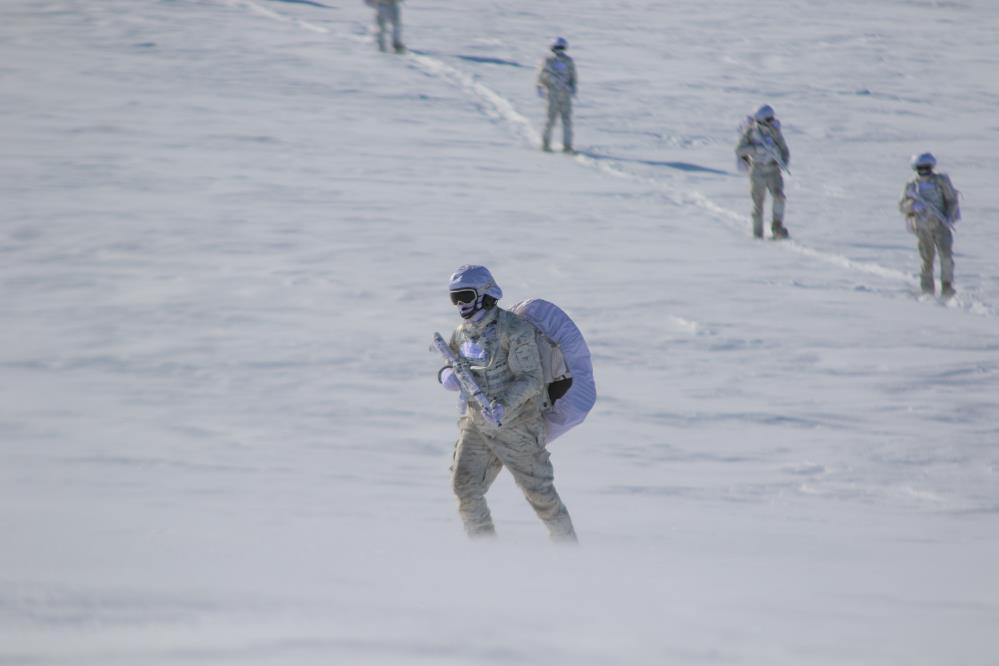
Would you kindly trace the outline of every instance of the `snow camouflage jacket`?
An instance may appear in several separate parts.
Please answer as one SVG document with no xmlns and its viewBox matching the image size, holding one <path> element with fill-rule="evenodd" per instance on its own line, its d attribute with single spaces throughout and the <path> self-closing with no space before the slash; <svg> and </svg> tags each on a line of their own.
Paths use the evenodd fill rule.
<svg viewBox="0 0 999 666">
<path fill-rule="evenodd" d="M 957 191 L 946 174 L 933 174 L 926 178 L 917 177 L 907 183 L 903 191 L 899 206 L 900 211 L 912 222 L 925 222 L 936 219 L 945 225 L 952 226 L 960 219 L 960 211 Z M 912 208 L 918 199 L 922 199 L 926 209 L 918 212 Z"/>
<path fill-rule="evenodd" d="M 576 70 L 573 59 L 565 53 L 554 53 L 544 59 L 538 78 L 537 84 L 548 89 L 549 93 L 568 93 L 575 96 L 577 90 L 577 81 Z"/>
<path fill-rule="evenodd" d="M 495 306 L 480 322 L 463 322 L 452 334 L 449 345 L 458 356 L 468 362 L 477 382 L 486 395 L 502 403 L 505 412 L 504 421 L 509 424 L 521 418 L 541 419 L 543 383 L 543 372 L 535 337 L 536 333 L 533 325 L 508 311 Z M 469 410 L 466 405 L 466 414 L 470 412 L 476 424 L 483 421 L 478 409 Z"/>
<path fill-rule="evenodd" d="M 772 169 L 778 165 L 771 152 L 772 151 L 779 155 L 786 166 L 789 161 L 790 153 L 778 123 L 773 126 L 769 126 L 754 121 L 743 133 L 735 152 L 739 158 L 748 157 L 751 161 L 751 169 Z"/>
</svg>

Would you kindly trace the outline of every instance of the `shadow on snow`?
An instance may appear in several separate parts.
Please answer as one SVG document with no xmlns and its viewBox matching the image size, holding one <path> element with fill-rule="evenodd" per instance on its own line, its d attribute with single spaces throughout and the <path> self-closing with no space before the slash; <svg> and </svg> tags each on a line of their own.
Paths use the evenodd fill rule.
<svg viewBox="0 0 999 666">
<path fill-rule="evenodd" d="M 666 167 L 683 171 L 688 172 L 706 173 L 720 175 L 733 175 L 726 171 L 684 162 L 670 161 L 645 160 L 641 159 L 617 157 L 609 155 L 603 155 L 586 151 L 579 151 L 580 154 L 595 160 L 606 160 L 627 163 L 633 163 L 656 167 Z"/>
<path fill-rule="evenodd" d="M 291 4 L 298 4 L 305 5 L 322 8 L 330 9 L 334 9 L 334 7 L 317 2 L 313 0 L 271 0 L 274 2 L 281 2 Z"/>
<path fill-rule="evenodd" d="M 478 64 L 490 64 L 510 67 L 527 69 L 528 67 L 515 61 L 492 57 L 460 54 L 454 54 L 450 56 L 461 60 Z M 446 57 L 450 54 L 443 54 L 431 51 L 416 50 L 414 49 L 410 51 L 418 55 L 433 57 Z M 297 0 L 281 0 L 284 1 L 299 1 Z"/>
</svg>

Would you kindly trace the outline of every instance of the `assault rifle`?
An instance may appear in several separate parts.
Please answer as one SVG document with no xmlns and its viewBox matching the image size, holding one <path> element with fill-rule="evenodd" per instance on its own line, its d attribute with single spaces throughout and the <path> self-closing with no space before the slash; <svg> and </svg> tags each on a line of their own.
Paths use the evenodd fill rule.
<svg viewBox="0 0 999 666">
<path fill-rule="evenodd" d="M 497 427 L 501 426 L 499 419 L 492 407 L 492 402 L 481 389 L 478 385 L 466 361 L 458 357 L 440 334 L 435 332 L 432 343 L 450 365 L 459 381 L 463 393 L 477 403 L 481 409 L 484 418 Z"/>
<path fill-rule="evenodd" d="M 950 222 L 942 212 L 936 205 L 922 197 L 917 188 L 911 185 L 907 189 L 907 195 L 914 201 L 922 204 L 926 210 L 952 231 L 954 230 L 954 223 Z"/>
<path fill-rule="evenodd" d="M 778 148 L 772 140 L 767 141 L 765 137 L 762 141 L 762 146 L 769 156 L 776 162 L 780 169 L 784 171 L 789 175 L 792 175 Z"/>
</svg>

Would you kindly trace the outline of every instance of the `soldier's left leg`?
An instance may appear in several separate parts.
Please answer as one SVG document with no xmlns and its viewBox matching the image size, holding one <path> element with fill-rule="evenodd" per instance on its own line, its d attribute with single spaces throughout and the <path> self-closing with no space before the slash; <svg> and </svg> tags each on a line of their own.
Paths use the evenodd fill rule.
<svg viewBox="0 0 999 666">
<path fill-rule="evenodd" d="M 543 129 L 542 142 L 542 149 L 546 151 L 551 151 L 550 144 L 551 136 L 558 114 L 559 108 L 557 98 L 549 89 L 547 100 L 547 121 Z"/>
<path fill-rule="evenodd" d="M 387 29 L 388 13 L 388 9 L 386 5 L 379 4 L 376 9 L 376 20 L 378 29 L 377 40 L 378 46 L 381 51 L 386 51 L 386 46 L 385 42 Z"/>
<path fill-rule="evenodd" d="M 544 423 L 539 421 L 535 424 L 514 424 L 508 430 L 506 425 L 498 431 L 493 442 L 493 450 L 510 472 L 532 507 L 548 529 L 552 540 L 573 542 L 577 540 L 570 516 L 554 486 L 554 473 L 549 453 L 544 446 Z"/>
<path fill-rule="evenodd" d="M 784 192 L 784 186 L 782 174 L 779 169 L 772 174 L 768 180 L 768 188 L 773 199 L 772 208 L 772 230 L 775 237 L 787 236 L 787 232 L 783 225 L 786 198 Z"/>
<path fill-rule="evenodd" d="M 392 38 L 394 50 L 398 53 L 402 53 L 405 49 L 401 36 L 402 32 L 401 19 L 401 11 L 398 4 L 394 4 L 390 6 L 390 16 L 393 28 Z"/>
<path fill-rule="evenodd" d="M 572 109 L 571 96 L 566 93 L 560 103 L 561 118 L 563 131 L 563 150 L 567 152 L 573 151 L 573 140 Z"/>
<path fill-rule="evenodd" d="M 952 249 L 953 239 L 953 235 L 949 228 L 945 225 L 939 223 L 939 228 L 936 234 L 936 246 L 939 252 L 942 289 L 942 295 L 946 297 L 951 296 L 955 293 L 953 286 L 954 276 L 954 265 Z"/>
<path fill-rule="evenodd" d="M 921 259 L 921 270 L 920 277 L 921 289 L 923 293 L 934 294 L 935 288 L 933 274 L 933 268 L 935 256 L 936 242 L 931 231 L 924 222 L 917 222 L 916 227 L 916 233 L 918 240 L 918 249 Z"/>
<path fill-rule="evenodd" d="M 766 189 L 766 185 L 764 177 L 760 174 L 756 172 L 750 172 L 751 197 L 753 205 L 752 216 L 753 235 L 757 238 L 763 238 L 763 217 Z"/>
</svg>

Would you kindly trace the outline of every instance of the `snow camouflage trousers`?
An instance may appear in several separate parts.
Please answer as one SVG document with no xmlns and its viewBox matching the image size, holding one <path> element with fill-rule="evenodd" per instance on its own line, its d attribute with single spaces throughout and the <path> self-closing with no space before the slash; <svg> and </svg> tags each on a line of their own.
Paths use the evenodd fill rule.
<svg viewBox="0 0 999 666">
<path fill-rule="evenodd" d="M 378 2 L 376 9 L 376 20 L 378 28 L 378 33 L 377 37 L 379 48 L 382 52 L 386 50 L 386 36 L 388 23 L 392 24 L 392 44 L 393 48 L 398 49 L 402 48 L 400 8 L 398 2 L 394 0 L 385 1 L 383 0 Z"/>
<path fill-rule="evenodd" d="M 572 110 L 571 94 L 567 91 L 549 87 L 547 95 L 547 120 L 543 133 L 543 143 L 544 147 L 550 147 L 551 136 L 556 120 L 561 119 L 563 135 L 563 149 L 571 149 L 573 142 L 572 120 L 571 116 Z"/>
<path fill-rule="evenodd" d="M 754 236 L 763 237 L 763 218 L 765 195 L 768 190 L 773 198 L 772 207 L 772 223 L 777 224 L 783 224 L 786 199 L 783 190 L 783 180 L 780 168 L 774 163 L 766 165 L 754 165 L 750 171 L 751 194 L 753 205 L 752 215 Z"/>
<path fill-rule="evenodd" d="M 952 285 L 954 278 L 954 264 L 952 251 L 953 235 L 950 229 L 944 224 L 934 219 L 918 220 L 914 226 L 918 241 L 918 248 L 921 259 L 921 290 L 932 294 L 935 290 L 933 272 L 935 255 L 938 250 L 940 257 L 940 272 L 941 282 L 945 285 Z"/>
<path fill-rule="evenodd" d="M 503 467 L 508 469 L 529 503 L 546 526 L 552 540 L 575 542 L 576 537 L 570 517 L 554 486 L 554 473 L 549 454 L 544 445 L 544 422 L 539 415 L 507 423 L 499 428 L 478 426 L 468 415 L 459 421 L 459 437 L 456 443 L 452 467 L 452 486 L 459 503 L 459 511 L 467 534 L 472 537 L 491 536 L 495 531 L 485 494 Z"/>
</svg>

